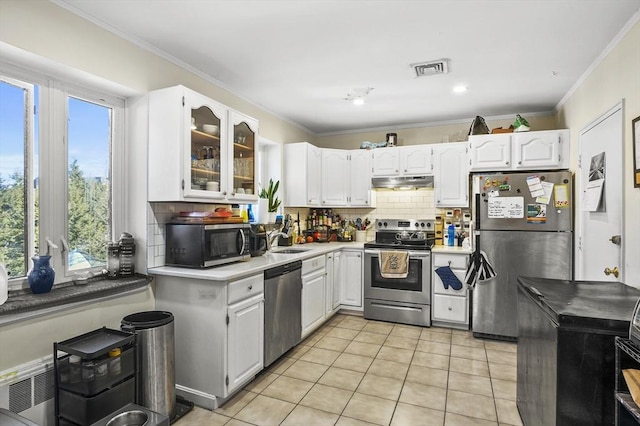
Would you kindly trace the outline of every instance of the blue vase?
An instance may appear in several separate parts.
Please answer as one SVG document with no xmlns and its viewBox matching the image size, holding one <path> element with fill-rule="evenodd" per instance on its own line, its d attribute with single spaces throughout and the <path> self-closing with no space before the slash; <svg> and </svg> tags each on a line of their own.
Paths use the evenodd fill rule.
<svg viewBox="0 0 640 426">
<path fill-rule="evenodd" d="M 33 293 L 36 294 L 46 293 L 51 291 L 55 277 L 55 272 L 50 263 L 51 255 L 44 255 L 42 256 L 36 256 L 32 257 L 33 263 L 33 268 L 28 274 L 28 282 Z"/>
</svg>

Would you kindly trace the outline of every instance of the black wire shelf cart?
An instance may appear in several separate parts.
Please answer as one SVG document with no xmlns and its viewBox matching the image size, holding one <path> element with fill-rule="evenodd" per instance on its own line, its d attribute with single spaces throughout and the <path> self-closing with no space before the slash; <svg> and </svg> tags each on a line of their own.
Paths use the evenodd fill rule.
<svg viewBox="0 0 640 426">
<path fill-rule="evenodd" d="M 622 369 L 640 369 L 640 348 L 629 340 L 619 337 L 615 337 L 615 361 L 616 365 L 615 390 L 614 392 L 616 401 L 615 412 L 616 426 L 634 426 L 640 424 L 640 408 L 633 400 L 628 387 L 622 373 Z"/>
<path fill-rule="evenodd" d="M 88 426 L 128 403 L 136 403 L 136 372 L 135 334 L 104 327 L 61 342 L 55 342 L 53 346 L 55 383 L 55 408 L 56 424 L 63 426 Z"/>
</svg>

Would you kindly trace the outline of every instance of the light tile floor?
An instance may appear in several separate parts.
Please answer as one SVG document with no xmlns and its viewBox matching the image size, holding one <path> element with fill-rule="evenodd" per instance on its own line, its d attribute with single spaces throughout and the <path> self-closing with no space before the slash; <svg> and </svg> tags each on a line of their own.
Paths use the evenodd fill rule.
<svg viewBox="0 0 640 426">
<path fill-rule="evenodd" d="M 522 425 L 516 406 L 516 344 L 472 338 L 471 332 L 432 327 L 427 328 L 372 321 L 350 315 L 338 314 L 300 344 L 263 372 L 225 404 L 213 412 L 197 407 L 174 425 L 181 426 L 258 425 L 308 426 L 408 425 L 443 426 L 474 425 Z"/>
</svg>

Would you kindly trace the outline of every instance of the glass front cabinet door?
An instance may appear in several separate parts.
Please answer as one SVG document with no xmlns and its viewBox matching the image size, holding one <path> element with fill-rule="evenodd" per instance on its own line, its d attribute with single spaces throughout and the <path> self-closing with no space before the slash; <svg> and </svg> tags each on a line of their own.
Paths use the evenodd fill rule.
<svg viewBox="0 0 640 426">
<path fill-rule="evenodd" d="M 224 135 L 226 128 L 226 108 L 206 98 L 195 93 L 189 93 L 185 98 L 185 112 L 189 124 L 187 129 L 188 135 L 185 139 L 187 143 L 186 149 L 188 156 L 186 160 L 184 182 L 184 197 L 215 198 L 223 198 L 224 177 L 227 166 L 221 161 L 226 156 L 224 140 Z"/>
<path fill-rule="evenodd" d="M 258 121 L 236 111 L 230 109 L 229 114 L 230 152 L 230 162 L 229 167 L 232 172 L 227 190 L 229 193 L 227 198 L 243 201 L 250 201 L 257 200 L 258 196 L 256 181 L 256 163 L 257 143 Z"/>
</svg>

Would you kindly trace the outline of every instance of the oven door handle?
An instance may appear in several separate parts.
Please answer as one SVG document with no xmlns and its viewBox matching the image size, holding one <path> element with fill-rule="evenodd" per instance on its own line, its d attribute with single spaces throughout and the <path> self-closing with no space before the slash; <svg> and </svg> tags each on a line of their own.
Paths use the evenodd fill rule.
<svg viewBox="0 0 640 426">
<path fill-rule="evenodd" d="M 430 257 L 430 251 L 419 251 L 401 250 L 397 250 L 400 251 L 408 251 L 409 257 L 412 258 L 421 258 Z M 366 255 L 367 254 L 372 255 L 379 256 L 380 252 L 385 250 L 373 250 L 369 249 L 364 251 Z"/>
</svg>

